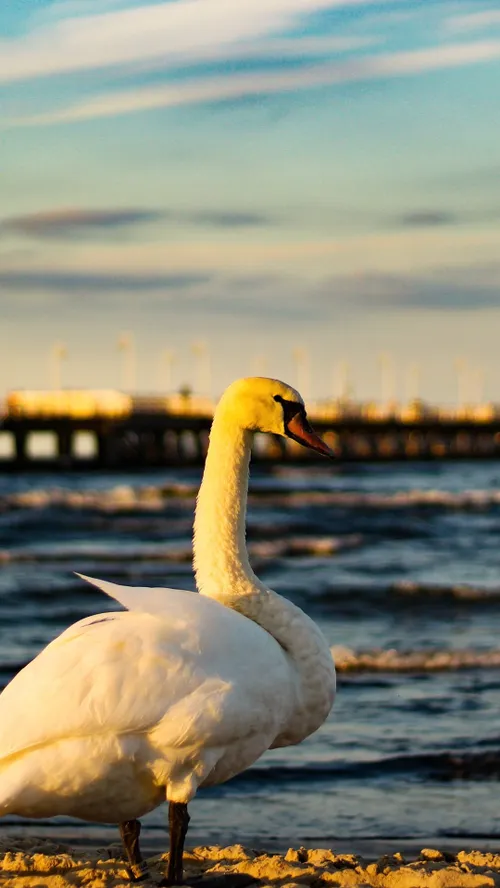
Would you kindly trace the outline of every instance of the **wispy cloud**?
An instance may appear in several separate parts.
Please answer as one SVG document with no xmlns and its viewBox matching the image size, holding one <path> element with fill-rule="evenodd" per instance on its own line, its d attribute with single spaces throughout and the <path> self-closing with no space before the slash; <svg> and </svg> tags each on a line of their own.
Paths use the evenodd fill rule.
<svg viewBox="0 0 500 888">
<path fill-rule="evenodd" d="M 134 208 L 86 209 L 71 208 L 67 209 L 58 208 L 51 210 L 0 219 L 0 233 L 19 235 L 40 239 L 55 239 L 70 240 L 94 236 L 148 223 L 161 222 L 185 226 L 220 229 L 264 227 L 270 225 L 274 220 L 267 214 L 240 210 L 226 209 L 170 210 Z"/>
<path fill-rule="evenodd" d="M 483 266 L 473 266 L 451 270 L 445 267 L 438 267 L 426 274 L 392 274 L 373 272 L 364 275 L 338 276 L 331 278 L 323 285 L 324 299 L 328 301 L 333 291 L 336 300 L 342 301 L 353 309 L 383 308 L 464 311 L 476 311 L 500 307 L 500 263 Z"/>
<path fill-rule="evenodd" d="M 457 219 L 456 215 L 446 210 L 433 210 L 429 209 L 410 212 L 402 215 L 397 220 L 402 227 L 436 227 L 448 225 L 455 223 Z"/>
<path fill-rule="evenodd" d="M 265 231 L 261 237 L 176 237 L 167 242 L 164 237 L 143 241 L 131 240 L 125 247 L 116 241 L 83 239 L 67 242 L 63 251 L 56 242 L 45 242 L 42 250 L 32 250 L 24 257 L 18 257 L 17 252 L 2 251 L 2 270 L 11 272 L 30 271 L 37 273 L 51 268 L 55 271 L 71 274 L 91 269 L 107 278 L 127 274 L 139 278 L 152 275 L 156 277 L 184 275 L 187 269 L 203 276 L 208 273 L 216 276 L 288 274 L 306 277 L 311 283 L 332 274 L 353 275 L 362 269 L 390 274 L 425 274 L 430 270 L 441 265 L 451 269 L 468 265 L 475 267 L 500 254 L 500 233 L 497 225 L 488 228 L 440 226 L 414 228 L 390 225 L 386 216 L 383 230 L 371 233 L 315 238 L 301 238 L 267 237 Z"/>
<path fill-rule="evenodd" d="M 451 269 L 439 265 L 425 273 L 390 273 L 373 270 L 365 273 L 325 275 L 313 283 L 304 276 L 286 273 L 263 275 L 230 275 L 192 272 L 188 269 L 176 275 L 104 274 L 98 270 L 85 271 L 31 270 L 20 267 L 14 271 L 0 273 L 0 283 L 5 287 L 1 310 L 19 309 L 19 299 L 42 314 L 47 310 L 47 302 L 38 298 L 41 293 L 46 295 L 51 306 L 80 314 L 99 308 L 99 312 L 136 308 L 153 314 L 174 308 L 175 312 L 206 317 L 216 314 L 231 317 L 275 317 L 322 321 L 338 316 L 338 312 L 364 312 L 383 308 L 462 311 L 471 312 L 500 307 L 500 263 Z M 84 297 L 75 305 L 74 294 Z"/>
<path fill-rule="evenodd" d="M 141 316 L 146 312 L 152 316 L 160 317 L 164 311 L 175 311 L 175 315 L 207 319 L 215 316 L 231 316 L 259 319 L 265 311 L 267 319 L 282 317 L 285 309 L 286 321 L 297 320 L 307 321 L 316 316 L 323 317 L 328 310 L 320 298 L 314 306 L 307 297 L 308 287 L 304 279 L 283 275 L 216 275 L 209 271 L 200 273 L 188 270 L 175 275 L 118 273 L 104 274 L 97 269 L 83 271 L 79 269 L 61 272 L 56 268 L 34 270 L 20 266 L 9 272 L 0 272 L 0 285 L 4 285 L 1 301 L 3 315 L 17 316 L 21 305 L 34 317 L 47 318 L 47 313 L 60 317 L 69 312 L 74 321 L 75 314 L 81 318 L 98 309 L 100 315 L 122 311 L 140 310 Z M 75 303 L 75 295 L 81 298 Z"/>
<path fill-rule="evenodd" d="M 249 41 L 239 41 L 232 45 L 200 47 L 196 60 L 189 56 L 171 59 L 168 54 L 144 58 L 128 66 L 128 70 L 141 72 L 161 69 L 166 71 L 173 67 L 179 70 L 184 64 L 241 61 L 299 61 L 336 56 L 375 46 L 380 40 L 374 36 L 307 36 L 297 35 L 293 37 L 264 36 L 261 40 Z"/>
<path fill-rule="evenodd" d="M 247 73 L 223 77 L 192 79 L 175 84 L 140 88 L 103 94 L 94 99 L 77 103 L 55 112 L 7 121 L 6 125 L 15 126 L 49 124 L 115 116 L 163 107 L 208 103 L 254 96 L 260 96 L 349 82 L 359 82 L 417 74 L 424 72 L 487 62 L 500 57 L 500 39 L 439 46 L 427 49 L 367 56 L 336 63 L 325 63 L 289 71 Z"/>
<path fill-rule="evenodd" d="M 42 4 L 36 9 L 31 10 L 30 22 L 37 24 L 46 24 L 63 19 L 79 17 L 87 17 L 92 14 L 101 14 L 105 12 L 133 7 L 138 5 L 137 0 L 52 0 L 47 4 Z"/>
<path fill-rule="evenodd" d="M 71 238 L 103 231 L 108 231 L 156 221 L 162 217 L 162 213 L 155 210 L 133 209 L 107 209 L 93 210 L 71 209 L 58 209 L 42 212 L 6 218 L 0 222 L 0 232 L 5 232 L 39 238 Z"/>
<path fill-rule="evenodd" d="M 218 228 L 227 228 L 262 227 L 270 224 L 271 220 L 268 215 L 253 212 L 214 210 L 199 210 L 201 211 L 173 214 L 167 214 L 174 218 L 197 225 Z"/>
<path fill-rule="evenodd" d="M 6 82 L 60 74 L 67 72 L 131 64 L 150 59 L 162 59 L 165 64 L 183 64 L 208 58 L 223 57 L 229 48 L 249 40 L 259 40 L 269 34 L 277 34 L 292 27 L 298 17 L 320 9 L 370 5 L 378 0 L 239 0 L 233 3 L 222 0 L 178 0 L 85 16 L 66 17 L 55 22 L 51 21 L 20 37 L 0 41 L 0 81 Z M 284 45 L 290 50 L 291 41 Z"/>
<path fill-rule="evenodd" d="M 500 9 L 488 9 L 483 11 L 465 14 L 451 16 L 446 21 L 446 27 L 450 30 L 455 32 L 488 29 L 491 27 L 500 26 Z"/>
<path fill-rule="evenodd" d="M 207 273 L 190 272 L 174 274 L 140 274 L 89 272 L 85 271 L 33 270 L 16 269 L 12 270 L 0 271 L 0 284 L 12 291 L 20 292 L 48 291 L 66 294 L 87 293 L 98 290 L 107 293 L 143 293 L 153 291 L 182 290 L 210 281 L 211 275 Z"/>
</svg>

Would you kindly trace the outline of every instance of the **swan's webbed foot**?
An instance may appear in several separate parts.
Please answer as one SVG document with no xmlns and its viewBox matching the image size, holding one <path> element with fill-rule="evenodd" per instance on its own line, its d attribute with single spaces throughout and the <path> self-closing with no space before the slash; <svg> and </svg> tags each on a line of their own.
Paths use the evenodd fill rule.
<svg viewBox="0 0 500 888">
<path fill-rule="evenodd" d="M 147 862 L 143 860 L 140 849 L 139 840 L 141 825 L 138 820 L 123 821 L 118 825 L 128 861 L 128 870 L 133 881 L 142 881 L 149 877 L 149 870 Z"/>
</svg>

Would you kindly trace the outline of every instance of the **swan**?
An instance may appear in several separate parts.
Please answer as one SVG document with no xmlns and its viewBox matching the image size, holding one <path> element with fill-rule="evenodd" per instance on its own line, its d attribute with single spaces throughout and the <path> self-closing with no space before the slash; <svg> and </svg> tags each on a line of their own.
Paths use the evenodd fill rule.
<svg viewBox="0 0 500 888">
<path fill-rule="evenodd" d="M 148 875 L 139 849 L 139 818 L 165 801 L 169 801 L 170 852 L 167 873 L 161 885 L 181 884 L 184 841 L 189 819 L 187 806 L 200 787 L 221 783 L 249 767 L 268 749 L 299 743 L 322 725 L 329 713 L 335 697 L 335 671 L 329 647 L 319 628 L 302 610 L 261 583 L 250 567 L 245 542 L 246 503 L 252 432 L 256 430 L 287 436 L 330 457 L 331 451 L 309 426 L 302 397 L 293 388 L 278 380 L 256 377 L 236 381 L 225 391 L 215 411 L 203 478 L 197 500 L 194 527 L 194 564 L 198 593 L 179 589 L 127 587 L 88 577 L 82 577 L 122 604 L 128 610 L 98 614 L 78 621 L 55 639 L 11 681 L 0 696 L 0 815 L 13 814 L 34 818 L 67 815 L 91 821 L 119 824 L 132 880 Z"/>
</svg>

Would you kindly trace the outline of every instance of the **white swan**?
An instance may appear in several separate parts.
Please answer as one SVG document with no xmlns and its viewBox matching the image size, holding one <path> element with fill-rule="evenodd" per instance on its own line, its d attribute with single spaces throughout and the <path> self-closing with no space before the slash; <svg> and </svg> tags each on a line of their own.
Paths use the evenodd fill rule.
<svg viewBox="0 0 500 888">
<path fill-rule="evenodd" d="M 245 543 L 245 520 L 251 433 L 256 429 L 288 436 L 326 454 L 330 451 L 307 423 L 303 401 L 295 390 L 277 380 L 253 378 L 234 382 L 224 394 L 215 413 L 203 479 L 197 502 L 194 537 L 194 560 L 199 593 L 170 589 L 131 588 L 86 578 L 130 610 L 87 617 L 62 633 L 16 676 L 0 696 L 0 816 L 10 813 L 37 818 L 65 814 L 92 821 L 119 823 L 133 877 L 141 877 L 146 870 L 139 852 L 139 818 L 168 799 L 171 848 L 165 885 L 182 882 L 182 855 L 188 820 L 187 805 L 199 787 L 223 782 L 251 765 L 269 748 L 298 743 L 325 722 L 335 695 L 335 672 L 329 648 L 317 625 L 296 606 L 264 586 L 250 568 Z"/>
</svg>

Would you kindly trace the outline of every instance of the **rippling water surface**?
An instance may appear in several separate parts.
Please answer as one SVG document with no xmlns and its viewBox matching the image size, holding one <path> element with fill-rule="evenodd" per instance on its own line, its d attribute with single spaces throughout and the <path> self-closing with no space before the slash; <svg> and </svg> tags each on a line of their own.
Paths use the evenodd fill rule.
<svg viewBox="0 0 500 888">
<path fill-rule="evenodd" d="M 294 844 L 334 843 L 338 838 L 381 837 L 456 837 L 468 842 L 500 837 L 500 810 L 495 782 L 500 778 L 500 467 L 493 463 L 334 467 L 327 465 L 253 470 L 249 503 L 249 547 L 254 568 L 267 584 L 303 607 L 321 626 L 334 650 L 340 669 L 338 697 L 330 720 L 317 734 L 298 747 L 269 752 L 253 768 L 226 785 L 201 792 L 192 805 L 191 841 L 200 843 L 240 841 L 278 847 Z M 2 686 L 52 638 L 71 623 L 91 613 L 112 609 L 113 602 L 75 577 L 73 570 L 125 583 L 193 588 L 190 558 L 191 524 L 199 474 L 186 469 L 161 473 L 120 476 L 113 474 L 0 476 L 0 681 Z M 65 820 L 29 823 L 11 817 L 2 829 L 48 834 L 52 831 L 83 841 L 114 840 L 115 829 Z M 143 821 L 147 841 L 164 843 L 165 808 L 158 809 Z"/>
</svg>

